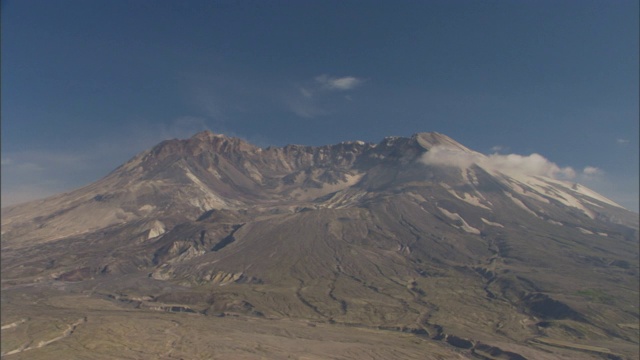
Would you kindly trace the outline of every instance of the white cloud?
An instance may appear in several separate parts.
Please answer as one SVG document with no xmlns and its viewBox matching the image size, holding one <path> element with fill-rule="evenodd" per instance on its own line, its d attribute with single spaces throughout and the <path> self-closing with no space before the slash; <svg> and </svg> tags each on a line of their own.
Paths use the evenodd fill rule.
<svg viewBox="0 0 640 360">
<path fill-rule="evenodd" d="M 499 171 L 507 174 L 539 176 L 562 179 L 571 179 L 576 176 L 576 172 L 570 167 L 561 167 L 542 156 L 535 153 L 526 156 L 515 154 L 502 155 L 500 154 L 493 154 L 488 156 L 475 152 L 464 151 L 459 149 L 445 146 L 435 146 L 422 156 L 421 161 L 428 165 L 438 165 L 453 166 L 465 168 L 475 164 L 479 166 L 490 170 Z"/>
<path fill-rule="evenodd" d="M 459 149 L 446 146 L 433 146 L 421 157 L 420 161 L 425 164 L 430 165 L 435 165 L 452 166 L 466 168 L 474 164 L 482 161 L 483 155 L 473 152 L 466 152 Z"/>
<path fill-rule="evenodd" d="M 620 138 L 619 137 L 616 141 L 617 143 L 621 145 L 625 145 L 629 143 L 629 140 Z"/>
<path fill-rule="evenodd" d="M 561 167 L 542 156 L 534 152 L 533 154 L 526 156 L 515 154 L 502 155 L 494 154 L 487 157 L 486 161 L 480 163 L 481 166 L 485 166 L 506 173 L 512 173 L 528 175 L 536 175 L 545 176 L 553 178 L 557 178 L 570 179 L 576 177 L 576 172 L 570 167 Z"/>
<path fill-rule="evenodd" d="M 303 118 L 311 118 L 331 114 L 340 103 L 346 101 L 354 101 L 349 95 L 341 95 L 338 97 L 333 93 L 352 90 L 361 85 L 364 80 L 352 76 L 336 77 L 325 74 L 314 77 L 314 79 L 309 79 L 302 84 L 296 84 L 290 89 L 282 94 L 281 98 L 283 103 L 289 111 Z"/>
<path fill-rule="evenodd" d="M 353 89 L 361 84 L 363 80 L 352 76 L 338 77 L 334 77 L 324 74 L 316 77 L 315 79 L 323 88 L 331 90 L 341 90 L 339 91 L 349 90 Z"/>
<path fill-rule="evenodd" d="M 601 175 L 603 172 L 602 170 L 596 167 L 590 166 L 586 166 L 583 170 L 583 174 L 589 176 Z"/>
<path fill-rule="evenodd" d="M 496 153 L 500 152 L 504 150 L 504 147 L 499 145 L 495 145 L 497 146 L 493 146 L 491 149 L 492 152 Z"/>
</svg>

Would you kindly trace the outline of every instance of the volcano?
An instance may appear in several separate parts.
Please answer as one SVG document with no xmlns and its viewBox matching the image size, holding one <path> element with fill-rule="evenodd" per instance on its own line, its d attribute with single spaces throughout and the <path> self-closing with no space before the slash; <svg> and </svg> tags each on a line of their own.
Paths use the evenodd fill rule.
<svg viewBox="0 0 640 360">
<path fill-rule="evenodd" d="M 498 166 L 488 158 L 439 133 L 419 133 L 409 137 L 387 137 L 377 144 L 354 141 L 318 147 L 295 145 L 261 148 L 244 141 L 207 131 L 184 140 L 167 140 L 141 153 L 93 184 L 67 193 L 2 209 L 2 355 L 8 359 L 83 358 L 176 359 L 180 358 L 279 359 L 283 358 L 388 359 L 617 359 L 638 358 L 639 290 L 639 216 L 580 184 Z"/>
</svg>

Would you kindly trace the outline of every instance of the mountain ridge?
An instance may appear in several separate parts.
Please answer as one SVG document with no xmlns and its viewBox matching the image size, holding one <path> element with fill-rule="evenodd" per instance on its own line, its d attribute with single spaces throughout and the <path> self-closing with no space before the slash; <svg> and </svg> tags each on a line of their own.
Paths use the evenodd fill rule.
<svg viewBox="0 0 640 360">
<path fill-rule="evenodd" d="M 147 316 L 149 311 L 167 311 L 268 320 L 301 319 L 315 323 L 404 333 L 441 343 L 464 354 L 510 353 L 508 359 L 543 358 L 548 350 L 557 358 L 621 358 L 633 356 L 635 330 L 625 326 L 639 319 L 635 285 L 639 281 L 638 219 L 633 213 L 581 185 L 543 176 L 504 172 L 483 162 L 483 156 L 441 133 L 418 133 L 408 137 L 388 137 L 376 144 L 355 141 L 316 147 L 297 145 L 261 148 L 241 140 L 203 131 L 186 140 L 167 140 L 137 155 L 99 181 L 69 193 L 5 209 L 2 214 L 2 292 L 21 297 L 28 288 L 59 296 L 86 296 L 120 306 L 136 306 L 136 314 Z M 595 354 L 584 349 L 599 345 Z M 89 309 L 84 316 L 96 316 Z"/>
<path fill-rule="evenodd" d="M 433 149 L 446 148 L 449 153 L 463 152 L 480 158 L 484 156 L 465 147 L 445 135 L 437 133 L 417 133 L 409 137 L 387 137 L 377 144 L 354 141 L 322 146 L 286 145 L 282 147 L 259 148 L 241 139 L 205 131 L 183 140 L 173 139 L 164 141 L 150 149 L 140 153 L 98 181 L 68 193 L 60 194 L 49 198 L 3 208 L 2 224 L 8 226 L 26 213 L 41 213 L 33 218 L 61 217 L 50 209 L 58 207 L 57 213 L 70 213 L 81 218 L 92 211 L 103 212 L 99 222 L 88 229 L 76 226 L 70 220 L 62 219 L 55 224 L 58 236 L 75 234 L 104 226 L 155 216 L 161 218 L 166 211 L 161 206 L 171 202 L 187 215 L 184 219 L 198 217 L 202 212 L 215 208 L 240 208 L 259 203 L 267 205 L 282 202 L 299 203 L 312 200 L 349 187 L 372 189 L 388 186 L 392 181 L 422 181 L 425 175 L 419 158 Z M 521 209 L 533 213 L 517 196 L 525 195 L 529 199 L 559 202 L 578 209 L 593 218 L 597 212 L 598 203 L 620 206 L 581 185 L 545 178 L 527 176 L 524 180 L 472 164 L 476 169 L 460 168 L 461 176 L 452 173 L 458 167 L 445 163 L 438 175 L 463 187 L 472 188 L 476 171 L 490 172 L 491 182 L 498 181 L 507 192 L 518 193 L 512 199 Z M 592 199 L 585 202 L 577 199 L 573 193 Z M 555 186 L 554 192 L 563 195 L 551 196 L 548 186 Z M 467 193 L 471 202 L 479 202 L 473 193 Z M 49 229 L 39 230 L 32 231 L 36 237 L 38 232 L 49 234 Z M 156 199 L 147 205 L 144 199 Z M 60 226 L 67 226 L 67 231 L 60 231 Z M 456 197 L 455 190 L 446 189 Z M 628 215 L 623 221 L 629 223 Z M 86 212 L 83 208 L 94 209 Z"/>
<path fill-rule="evenodd" d="M 199 191 L 209 196 L 205 202 L 196 207 L 203 211 L 208 207 L 222 206 L 229 207 L 238 206 L 238 202 L 226 198 L 243 197 L 226 184 L 214 184 L 222 194 L 211 194 L 207 185 L 202 183 L 201 175 L 211 173 L 220 178 L 219 172 L 212 168 L 218 166 L 221 158 L 224 166 L 231 172 L 230 177 L 241 178 L 235 186 L 240 188 L 241 192 L 255 192 L 255 182 L 261 183 L 264 175 L 255 171 L 256 166 L 267 170 L 265 175 L 269 178 L 289 176 L 284 181 L 290 181 L 301 169 L 329 163 L 348 168 L 360 153 L 379 147 L 379 152 L 388 155 L 393 143 L 400 141 L 416 147 L 419 134 L 415 134 L 411 138 L 387 137 L 377 145 L 357 141 L 321 146 L 288 145 L 281 147 L 270 147 L 263 149 L 252 145 L 241 139 L 204 131 L 184 140 L 173 139 L 163 141 L 149 150 L 143 151 L 96 182 L 67 193 L 55 195 L 48 198 L 10 206 L 3 209 L 3 224 L 7 224 L 4 220 L 13 217 L 16 210 L 26 205 L 30 212 L 32 208 L 44 208 L 42 212 L 46 213 L 50 209 L 45 203 L 51 199 L 62 199 L 74 196 L 85 202 L 92 200 L 103 202 L 113 197 L 113 193 L 123 195 L 121 189 L 126 188 L 134 179 L 143 181 L 141 186 L 156 187 L 162 183 L 153 186 L 147 181 L 158 175 L 156 170 L 165 171 L 171 167 L 182 167 L 180 177 L 182 183 L 194 182 Z M 193 174 L 194 167 L 184 163 L 184 159 L 193 159 L 208 155 L 213 158 L 199 159 L 207 162 L 205 170 L 200 166 L 194 166 L 200 176 Z M 450 142 L 454 141 L 443 135 L 433 133 L 428 140 L 435 144 L 441 139 Z M 346 180 L 346 174 L 341 173 L 335 174 L 325 174 L 331 181 Z M 97 189 L 105 189 L 112 194 L 102 194 Z M 124 221 L 130 219 L 126 215 L 120 214 Z M 204 182 L 216 182 L 214 178 Z M 310 179 L 311 186 L 314 180 Z M 148 191 L 157 192 L 152 189 Z"/>
</svg>

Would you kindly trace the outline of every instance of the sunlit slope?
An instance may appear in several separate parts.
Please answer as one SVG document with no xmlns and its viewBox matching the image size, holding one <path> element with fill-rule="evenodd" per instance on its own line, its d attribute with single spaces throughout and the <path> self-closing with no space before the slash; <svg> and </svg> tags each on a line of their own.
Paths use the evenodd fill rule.
<svg viewBox="0 0 640 360">
<path fill-rule="evenodd" d="M 93 299 L 72 313 L 96 320 L 98 300 L 129 311 L 128 315 L 158 325 L 157 311 L 216 319 L 221 316 L 234 316 L 267 325 L 263 321 L 294 319 L 324 326 L 347 327 L 413 337 L 464 357 L 507 358 L 619 358 L 632 357 L 637 346 L 638 296 L 638 216 L 581 185 L 538 174 L 523 173 L 495 165 L 486 157 L 438 133 L 420 133 L 408 138 L 390 137 L 375 145 L 356 141 L 321 147 L 293 146 L 261 149 L 241 140 L 205 132 L 186 140 L 169 140 L 137 156 L 98 182 L 64 195 L 2 209 L 2 272 L 3 310 L 18 320 L 58 310 L 61 305 L 36 301 L 28 312 L 16 301 L 24 294 Z M 56 340 L 57 347 L 75 334 Z"/>
</svg>

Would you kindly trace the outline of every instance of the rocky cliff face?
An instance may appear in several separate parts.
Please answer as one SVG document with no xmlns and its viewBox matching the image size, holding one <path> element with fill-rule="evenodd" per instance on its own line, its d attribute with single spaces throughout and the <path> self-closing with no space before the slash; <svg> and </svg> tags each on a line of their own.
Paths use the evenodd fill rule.
<svg viewBox="0 0 640 360">
<path fill-rule="evenodd" d="M 464 349 L 471 354 L 511 354 L 511 359 L 544 348 L 561 356 L 621 356 L 637 345 L 637 330 L 631 325 L 638 321 L 638 216 L 580 185 L 545 177 L 505 172 L 488 165 L 485 157 L 438 133 L 420 133 L 408 138 L 389 137 L 376 144 L 356 141 L 318 147 L 296 145 L 260 148 L 238 139 L 203 131 L 187 140 L 168 140 L 138 155 L 96 183 L 66 194 L 2 209 L 2 288 L 17 292 L 23 285 L 47 287 L 62 283 L 86 290 L 97 286 L 117 303 L 138 301 L 144 309 L 180 309 L 185 312 L 276 318 L 297 318 L 352 326 L 408 332 Z M 518 353 L 507 351 L 504 344 L 516 344 L 530 350 Z M 588 350 L 590 343 L 598 343 L 600 348 Z"/>
</svg>

